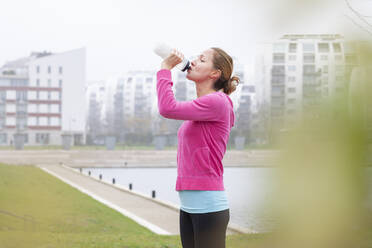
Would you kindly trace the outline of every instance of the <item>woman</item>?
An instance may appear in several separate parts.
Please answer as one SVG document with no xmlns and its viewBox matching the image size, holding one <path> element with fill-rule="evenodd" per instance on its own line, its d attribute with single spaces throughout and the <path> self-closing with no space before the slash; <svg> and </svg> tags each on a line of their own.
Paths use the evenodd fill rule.
<svg viewBox="0 0 372 248">
<path fill-rule="evenodd" d="M 176 101 L 172 89 L 171 69 L 183 60 L 184 55 L 174 49 L 170 55 L 162 61 L 161 68 L 157 73 L 157 88 L 159 113 L 166 118 L 180 120 L 185 120 L 178 131 L 177 166 L 177 174 L 176 189 L 179 193 L 181 205 L 180 214 L 180 233 L 183 248 L 224 248 L 227 225 L 230 219 L 229 208 L 223 181 L 223 169 L 222 160 L 225 153 L 230 131 L 234 123 L 233 104 L 229 96 L 235 89 L 240 80 L 237 76 L 231 77 L 233 69 L 233 59 L 220 48 L 210 48 L 203 52 L 198 58 L 191 62 L 191 66 L 187 71 L 187 79 L 195 82 L 197 94 L 197 100 L 181 102 Z"/>
</svg>

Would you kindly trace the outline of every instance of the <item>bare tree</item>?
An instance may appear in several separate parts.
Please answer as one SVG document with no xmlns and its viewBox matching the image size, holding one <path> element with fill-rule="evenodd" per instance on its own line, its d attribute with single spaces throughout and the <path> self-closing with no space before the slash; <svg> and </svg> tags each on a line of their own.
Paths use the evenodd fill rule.
<svg viewBox="0 0 372 248">
<path fill-rule="evenodd" d="M 347 4 L 348 9 L 350 9 L 353 14 L 357 17 L 356 20 L 345 14 L 346 17 L 357 26 L 369 34 L 372 35 L 372 25 L 368 20 L 367 22 L 367 18 L 372 18 L 372 16 L 366 15 L 361 14 L 360 12 L 353 7 L 349 0 L 345 0 L 346 6 Z M 364 26 L 361 24 L 360 23 L 360 22 L 364 24 Z"/>
</svg>

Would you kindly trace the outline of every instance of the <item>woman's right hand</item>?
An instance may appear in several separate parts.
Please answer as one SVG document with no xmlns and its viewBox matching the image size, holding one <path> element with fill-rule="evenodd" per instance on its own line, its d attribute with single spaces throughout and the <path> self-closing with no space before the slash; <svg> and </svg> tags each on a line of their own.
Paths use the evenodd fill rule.
<svg viewBox="0 0 372 248">
<path fill-rule="evenodd" d="M 161 65 L 161 69 L 166 69 L 170 70 L 174 68 L 175 66 L 183 61 L 184 57 L 184 56 L 182 53 L 175 49 L 172 49 L 172 52 L 163 60 Z"/>
</svg>

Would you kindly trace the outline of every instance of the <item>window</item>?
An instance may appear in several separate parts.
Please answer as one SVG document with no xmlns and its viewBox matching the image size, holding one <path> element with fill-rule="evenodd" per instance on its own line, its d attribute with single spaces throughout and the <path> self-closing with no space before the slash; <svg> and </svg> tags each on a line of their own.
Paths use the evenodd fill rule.
<svg viewBox="0 0 372 248">
<path fill-rule="evenodd" d="M 39 107 L 39 112 L 42 113 L 47 113 L 48 111 L 48 109 L 47 104 L 40 104 Z"/>
<path fill-rule="evenodd" d="M 28 111 L 29 113 L 33 113 L 37 112 L 36 109 L 36 104 L 28 104 Z"/>
<path fill-rule="evenodd" d="M 28 143 L 28 134 L 23 134 L 24 138 L 24 143 Z"/>
<path fill-rule="evenodd" d="M 5 133 L 0 133 L 0 144 L 6 144 L 7 142 L 7 134 Z"/>
<path fill-rule="evenodd" d="M 315 72 L 315 66 L 313 65 L 304 65 L 303 68 L 303 73 L 306 74 L 314 74 Z"/>
<path fill-rule="evenodd" d="M 255 91 L 255 86 L 249 85 L 243 85 L 242 91 L 245 92 L 254 93 Z"/>
<path fill-rule="evenodd" d="M 303 43 L 303 52 L 315 52 L 315 48 L 313 43 Z"/>
<path fill-rule="evenodd" d="M 341 47 L 340 43 L 333 43 L 333 49 L 334 53 L 341 53 Z"/>
<path fill-rule="evenodd" d="M 15 117 L 11 117 L 9 116 L 7 117 L 6 118 L 6 125 L 11 126 L 15 126 L 16 122 L 16 121 Z"/>
<path fill-rule="evenodd" d="M 40 100 L 47 100 L 48 98 L 48 96 L 47 91 L 40 91 Z"/>
<path fill-rule="evenodd" d="M 296 55 L 289 55 L 288 59 L 290 60 L 288 61 L 295 61 L 297 57 Z"/>
<path fill-rule="evenodd" d="M 27 99 L 27 91 L 16 91 L 16 97 L 17 101 L 26 101 Z"/>
<path fill-rule="evenodd" d="M 0 101 L 5 101 L 6 99 L 6 91 L 0 91 Z"/>
<path fill-rule="evenodd" d="M 295 82 L 296 81 L 296 77 L 292 76 L 289 76 L 288 78 L 288 82 Z"/>
<path fill-rule="evenodd" d="M 6 92 L 7 99 L 10 100 L 16 100 L 16 91 L 12 90 L 10 90 Z"/>
<path fill-rule="evenodd" d="M 285 66 L 283 65 L 274 65 L 272 68 L 272 75 L 284 75 L 285 73 Z"/>
<path fill-rule="evenodd" d="M 0 119 L 0 129 L 3 129 L 5 125 L 5 119 Z M 1 140 L 0 142 L 1 144 Z"/>
<path fill-rule="evenodd" d="M 48 87 L 51 87 L 51 79 L 48 79 Z"/>
<path fill-rule="evenodd" d="M 51 74 L 51 66 L 48 66 L 48 74 Z"/>
<path fill-rule="evenodd" d="M 152 83 L 153 79 L 151 77 L 147 77 L 149 78 L 146 78 L 146 83 Z"/>
<path fill-rule="evenodd" d="M 51 107 L 51 113 L 59 113 L 59 105 L 57 104 L 52 104 Z"/>
<path fill-rule="evenodd" d="M 56 91 L 52 91 L 51 94 L 51 100 L 59 100 L 59 93 Z"/>
<path fill-rule="evenodd" d="M 290 43 L 289 46 L 289 52 L 292 53 L 296 53 L 297 51 L 297 44 L 295 43 Z"/>
<path fill-rule="evenodd" d="M 296 66 L 294 65 L 289 65 L 288 67 L 288 71 L 296 71 Z"/>
<path fill-rule="evenodd" d="M 59 82 L 59 86 L 61 89 L 62 85 L 62 80 L 60 78 Z"/>
<path fill-rule="evenodd" d="M 304 63 L 314 63 L 315 61 L 315 55 L 313 54 L 305 54 L 304 53 L 303 58 Z"/>
<path fill-rule="evenodd" d="M 36 124 L 36 117 L 28 117 L 28 126 L 35 126 Z"/>
<path fill-rule="evenodd" d="M 284 54 L 278 53 L 274 53 L 273 56 L 273 63 L 285 63 L 285 54 L 283 53 Z"/>
<path fill-rule="evenodd" d="M 319 43 L 318 46 L 318 52 L 324 53 L 329 52 L 329 44 L 327 43 Z"/>
<path fill-rule="evenodd" d="M 285 103 L 283 98 L 281 97 L 272 97 L 271 100 L 271 106 L 275 108 L 275 107 L 279 108 L 277 107 L 284 107 Z"/>
<path fill-rule="evenodd" d="M 11 83 L 9 79 L 0 79 L 0 86 L 10 86 Z"/>
<path fill-rule="evenodd" d="M 49 134 L 47 133 L 36 133 L 36 143 L 43 144 L 49 144 Z"/>
<path fill-rule="evenodd" d="M 61 66 L 59 66 L 59 74 L 62 74 L 63 72 L 63 67 Z"/>
<path fill-rule="evenodd" d="M 54 126 L 59 126 L 60 124 L 60 118 L 56 117 L 51 117 L 51 125 Z"/>
<path fill-rule="evenodd" d="M 321 55 L 320 58 L 322 61 L 328 60 L 328 55 Z"/>
<path fill-rule="evenodd" d="M 38 66 L 40 65 L 36 66 L 36 73 L 39 74 L 40 72 L 40 66 Z"/>
<path fill-rule="evenodd" d="M 280 52 L 285 53 L 286 51 L 287 44 L 285 43 L 275 43 L 273 46 L 273 52 Z"/>
<path fill-rule="evenodd" d="M 289 98 L 287 101 L 287 102 L 292 104 L 296 102 L 296 99 L 294 98 Z"/>
<path fill-rule="evenodd" d="M 136 83 L 144 83 L 142 82 L 144 81 L 143 77 L 137 77 L 136 79 Z M 139 84 L 135 85 L 137 86 Z"/>
<path fill-rule="evenodd" d="M 47 124 L 47 117 L 39 117 L 39 125 L 42 126 L 46 126 Z"/>
<path fill-rule="evenodd" d="M 38 86 L 39 88 L 40 84 L 40 79 L 36 79 L 36 86 Z"/>
<path fill-rule="evenodd" d="M 48 91 L 48 100 L 52 99 L 51 98 L 51 93 L 52 92 Z"/>
<path fill-rule="evenodd" d="M 27 111 L 27 105 L 25 104 L 17 104 L 17 113 L 26 113 Z"/>
<path fill-rule="evenodd" d="M 296 88 L 292 87 L 290 87 L 289 89 L 288 87 L 288 92 L 291 93 L 295 93 L 296 92 Z"/>
<path fill-rule="evenodd" d="M 284 84 L 285 82 L 285 75 L 272 75 L 271 82 L 273 84 Z"/>
<path fill-rule="evenodd" d="M 272 93 L 275 94 L 275 93 L 280 95 L 284 94 L 284 86 L 272 86 Z"/>
<path fill-rule="evenodd" d="M 17 129 L 22 130 L 26 128 L 27 124 L 27 118 L 26 118 L 22 117 L 24 118 L 17 118 L 17 120 L 16 125 Z"/>
<path fill-rule="evenodd" d="M 329 66 L 325 65 L 323 67 L 323 73 L 328 73 L 328 67 Z"/>
<path fill-rule="evenodd" d="M 343 55 L 335 55 L 335 60 L 340 61 L 343 59 L 342 56 Z"/>
<path fill-rule="evenodd" d="M 7 104 L 6 105 L 6 112 L 9 113 L 15 113 L 16 111 L 16 105 L 14 104 L 9 103 Z"/>
</svg>

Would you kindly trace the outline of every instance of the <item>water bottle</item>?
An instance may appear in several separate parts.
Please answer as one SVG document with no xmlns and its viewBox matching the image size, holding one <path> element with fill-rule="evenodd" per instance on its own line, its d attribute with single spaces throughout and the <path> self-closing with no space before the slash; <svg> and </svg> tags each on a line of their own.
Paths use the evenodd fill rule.
<svg viewBox="0 0 372 248">
<path fill-rule="evenodd" d="M 165 43 L 161 42 L 160 42 L 156 44 L 154 48 L 154 52 L 162 58 L 165 59 L 172 51 L 172 47 Z M 190 68 L 190 64 L 189 60 L 184 57 L 183 61 L 175 66 L 177 67 L 177 68 L 184 72 L 185 71 Z"/>
</svg>

